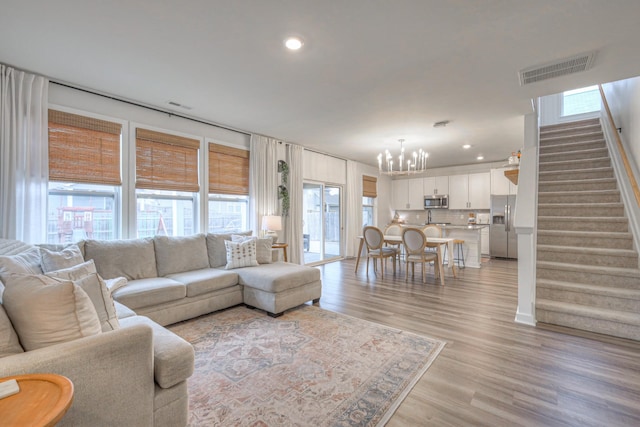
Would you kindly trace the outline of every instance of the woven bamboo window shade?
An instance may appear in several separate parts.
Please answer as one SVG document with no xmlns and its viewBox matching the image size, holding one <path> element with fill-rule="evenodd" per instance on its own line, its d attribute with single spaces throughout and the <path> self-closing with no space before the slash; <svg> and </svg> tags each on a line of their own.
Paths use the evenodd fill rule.
<svg viewBox="0 0 640 427">
<path fill-rule="evenodd" d="M 377 178 L 369 176 L 363 175 L 363 197 L 367 197 L 376 198 L 377 196 Z"/>
<path fill-rule="evenodd" d="M 48 113 L 49 155 L 49 181 L 75 182 L 110 185 L 121 185 L 120 147 L 121 131 L 120 124 L 50 109 Z"/>
<path fill-rule="evenodd" d="M 198 169 L 198 152 L 200 145 L 199 140 L 182 137 L 139 128 L 136 131 L 136 189 L 144 189 L 193 192 L 199 192 Z"/>
<path fill-rule="evenodd" d="M 249 151 L 225 146 L 217 144 L 209 144 L 209 193 L 235 195 L 249 195 Z"/>
</svg>

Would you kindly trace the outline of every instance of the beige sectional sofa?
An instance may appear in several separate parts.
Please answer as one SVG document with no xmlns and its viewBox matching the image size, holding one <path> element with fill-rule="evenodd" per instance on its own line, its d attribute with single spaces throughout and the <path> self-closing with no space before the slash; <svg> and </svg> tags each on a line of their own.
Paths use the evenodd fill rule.
<svg viewBox="0 0 640 427">
<path fill-rule="evenodd" d="M 261 309 L 274 316 L 308 301 L 318 302 L 321 295 L 320 273 L 318 269 L 280 262 L 269 262 L 262 253 L 263 264 L 257 266 L 227 269 L 225 242 L 231 235 L 201 234 L 187 237 L 158 237 L 146 239 L 111 241 L 87 240 L 78 244 L 85 260 L 92 260 L 99 275 L 105 279 L 126 278 L 126 285 L 112 291 L 119 328 L 42 348 L 23 351 L 2 305 L 3 286 L 0 281 L 0 377 L 26 373 L 49 372 L 65 375 L 73 381 L 75 389 L 74 402 L 60 425 L 138 425 L 173 426 L 186 425 L 188 413 L 187 380 L 194 370 L 194 355 L 192 346 L 162 326 L 240 304 Z M 0 240 L 0 255 L 17 255 L 30 246 Z M 10 272 L 0 270 L 0 279 Z M 270 246 L 266 249 L 271 258 Z"/>
</svg>

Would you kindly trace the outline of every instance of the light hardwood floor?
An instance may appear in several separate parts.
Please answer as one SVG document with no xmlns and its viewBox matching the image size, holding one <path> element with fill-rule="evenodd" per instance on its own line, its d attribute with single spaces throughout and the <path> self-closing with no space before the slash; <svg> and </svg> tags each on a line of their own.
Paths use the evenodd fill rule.
<svg viewBox="0 0 640 427">
<path fill-rule="evenodd" d="M 358 274 L 354 274 L 355 260 L 346 260 L 321 266 L 323 291 L 320 307 L 446 341 L 445 348 L 395 413 L 388 426 L 634 426 L 640 426 L 640 342 L 549 326 L 532 327 L 514 323 L 517 299 L 517 262 L 506 260 L 487 260 L 481 269 L 468 268 L 460 271 L 456 280 L 447 272 L 445 287 L 437 285 L 431 268 L 424 286 L 416 273 L 416 281 L 405 283 L 404 270 L 395 277 L 387 272 L 383 281 L 370 271 L 368 280 L 362 262 Z"/>
</svg>

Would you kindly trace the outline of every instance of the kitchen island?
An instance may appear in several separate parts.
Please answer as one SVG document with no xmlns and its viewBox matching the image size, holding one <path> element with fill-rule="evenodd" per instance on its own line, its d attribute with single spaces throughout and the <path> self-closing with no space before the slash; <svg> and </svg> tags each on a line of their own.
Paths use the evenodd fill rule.
<svg viewBox="0 0 640 427">
<path fill-rule="evenodd" d="M 483 228 L 488 227 L 488 225 L 445 225 L 441 227 L 443 231 L 443 237 L 464 240 L 463 248 L 464 256 L 464 266 L 474 268 L 481 268 L 481 245 L 482 237 L 481 232 Z M 455 254 L 451 254 L 447 253 L 447 257 L 451 256 L 458 258 L 457 249 Z M 460 261 L 460 266 L 463 266 Z"/>
</svg>

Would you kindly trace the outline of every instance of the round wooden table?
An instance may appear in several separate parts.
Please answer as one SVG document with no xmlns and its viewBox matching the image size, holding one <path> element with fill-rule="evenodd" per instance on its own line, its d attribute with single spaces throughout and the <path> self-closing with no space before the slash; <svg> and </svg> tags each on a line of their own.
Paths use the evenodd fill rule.
<svg viewBox="0 0 640 427">
<path fill-rule="evenodd" d="M 20 391 L 13 395 L 0 399 L 0 423 L 3 427 L 16 426 L 54 426 L 64 415 L 72 403 L 74 387 L 72 382 L 66 377 L 55 374 L 27 374 L 0 378 L 0 382 L 15 379 L 20 387 Z"/>
</svg>

